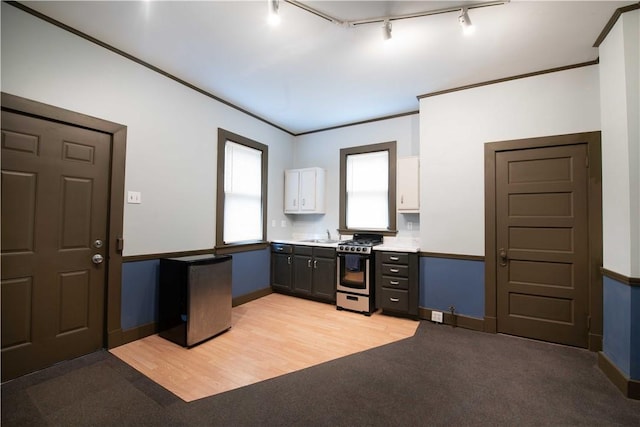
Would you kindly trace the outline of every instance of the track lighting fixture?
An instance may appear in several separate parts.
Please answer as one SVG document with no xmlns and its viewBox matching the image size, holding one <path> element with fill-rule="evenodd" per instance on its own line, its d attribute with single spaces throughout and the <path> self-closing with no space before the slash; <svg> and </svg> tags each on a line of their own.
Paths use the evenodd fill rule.
<svg viewBox="0 0 640 427">
<path fill-rule="evenodd" d="M 507 4 L 512 0 L 491 0 L 483 2 L 474 2 L 465 6 L 457 5 L 440 9 L 434 9 L 399 15 L 390 15 L 382 17 L 375 17 L 356 20 L 345 20 L 337 18 L 310 6 L 304 2 L 297 0 L 282 0 L 287 4 L 297 7 L 318 17 L 326 20 L 334 24 L 344 27 L 351 28 L 367 24 L 376 24 L 383 23 L 383 36 L 384 40 L 388 40 L 392 38 L 392 28 L 391 21 L 417 18 L 442 14 L 459 12 L 458 21 L 462 28 L 465 35 L 473 33 L 475 29 L 468 15 L 468 9 L 474 9 Z M 279 22 L 278 11 L 278 0 L 268 0 L 270 16 L 275 16 Z"/>
<path fill-rule="evenodd" d="M 388 19 L 384 21 L 383 26 L 383 36 L 384 40 L 390 40 L 392 37 L 392 25 L 391 23 Z"/>
<path fill-rule="evenodd" d="M 472 23 L 469 17 L 468 13 L 467 8 L 462 8 L 460 14 L 458 18 L 458 20 L 463 29 L 463 33 L 466 35 L 472 34 L 475 30 L 475 28 Z"/>
<path fill-rule="evenodd" d="M 267 0 L 268 8 L 268 23 L 273 26 L 278 25 L 280 22 L 280 17 L 278 13 L 279 9 L 279 0 Z"/>
</svg>

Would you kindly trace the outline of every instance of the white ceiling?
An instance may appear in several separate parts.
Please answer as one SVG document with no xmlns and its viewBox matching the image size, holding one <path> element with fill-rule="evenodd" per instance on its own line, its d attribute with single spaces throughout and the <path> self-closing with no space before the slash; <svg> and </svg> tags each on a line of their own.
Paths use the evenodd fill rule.
<svg viewBox="0 0 640 427">
<path fill-rule="evenodd" d="M 71 1 L 21 2 L 29 7 L 134 56 L 294 134 L 419 110 L 417 96 L 470 84 L 590 61 L 599 57 L 594 42 L 617 8 L 635 3 L 631 1 L 512 1 L 504 5 L 471 9 L 468 14 L 478 30 L 471 36 L 463 36 L 455 12 L 393 21 L 393 37 L 390 43 L 383 42 L 381 23 L 366 24 L 353 27 L 337 25 L 286 2 L 280 1 L 281 24 L 273 28 L 266 23 L 267 0 L 255 1 Z M 406 14 L 478 2 L 456 1 L 307 1 L 303 3 L 341 20 L 353 20 Z"/>
</svg>

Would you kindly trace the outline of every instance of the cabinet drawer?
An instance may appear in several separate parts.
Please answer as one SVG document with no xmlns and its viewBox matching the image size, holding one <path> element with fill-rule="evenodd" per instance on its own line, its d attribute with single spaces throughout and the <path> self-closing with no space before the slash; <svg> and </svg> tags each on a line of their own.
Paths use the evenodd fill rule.
<svg viewBox="0 0 640 427">
<path fill-rule="evenodd" d="M 409 280 L 406 278 L 401 278 L 389 277 L 383 276 L 381 285 L 383 288 L 402 289 L 408 290 L 409 286 Z"/>
<path fill-rule="evenodd" d="M 402 312 L 408 312 L 409 304 L 408 291 L 404 290 L 388 289 L 383 288 L 381 292 L 380 305 L 383 310 L 390 310 Z"/>
<path fill-rule="evenodd" d="M 408 266 L 388 264 L 382 264 L 382 274 L 386 276 L 408 277 L 409 270 Z"/>
<path fill-rule="evenodd" d="M 335 249 L 331 248 L 319 247 L 314 247 L 313 252 L 314 256 L 318 257 L 327 258 L 336 258 L 336 253 Z"/>
<path fill-rule="evenodd" d="M 298 245 L 294 246 L 294 253 L 298 255 L 303 255 L 312 256 L 313 252 L 313 248 L 310 246 L 296 246 Z"/>
<path fill-rule="evenodd" d="M 407 265 L 409 257 L 407 253 L 387 252 L 382 252 L 382 263 L 395 264 L 402 264 Z"/>
<path fill-rule="evenodd" d="M 271 248 L 272 252 L 280 253 L 291 254 L 293 250 L 293 246 L 286 244 L 272 244 Z"/>
</svg>

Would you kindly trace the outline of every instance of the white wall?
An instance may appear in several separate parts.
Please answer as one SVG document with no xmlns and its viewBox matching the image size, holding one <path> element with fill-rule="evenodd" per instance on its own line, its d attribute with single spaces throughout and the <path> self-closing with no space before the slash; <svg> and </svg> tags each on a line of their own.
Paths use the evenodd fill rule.
<svg viewBox="0 0 640 427">
<path fill-rule="evenodd" d="M 419 146 L 419 119 L 417 114 L 402 117 L 304 135 L 297 137 L 294 154 L 294 163 L 297 168 L 318 166 L 327 170 L 326 195 L 326 215 L 289 215 L 292 225 L 292 237 L 311 237 L 315 236 L 326 237 L 326 229 L 330 230 L 332 237 L 336 237 L 336 230 L 339 224 L 339 201 L 340 149 L 350 147 L 393 141 L 397 141 L 397 157 L 418 156 Z M 417 237 L 419 228 L 419 216 L 415 214 L 398 214 L 398 225 L 399 232 L 398 237 Z M 407 222 L 412 222 L 412 231 L 407 230 Z"/>
<path fill-rule="evenodd" d="M 142 205 L 125 205 L 124 222 L 125 255 L 134 255 L 213 248 L 215 241 L 216 150 L 218 126 L 269 145 L 269 183 L 268 222 L 285 220 L 283 212 L 283 170 L 292 167 L 293 137 L 120 56 L 8 5 L 2 2 L 2 48 L 1 89 L 5 92 L 122 124 L 127 126 L 126 190 L 141 191 Z M 288 229 L 269 229 L 268 238 L 288 237 Z"/>
<path fill-rule="evenodd" d="M 640 10 L 623 14 L 600 47 L 600 80 L 603 159 L 603 266 L 607 269 L 631 277 L 640 277 L 640 93 L 640 27 L 639 22 Z"/>
<path fill-rule="evenodd" d="M 598 66 L 594 65 L 496 84 L 420 99 L 421 219 L 420 245 L 421 251 L 484 256 L 484 144 L 489 142 L 600 130 L 600 122 Z"/>
</svg>

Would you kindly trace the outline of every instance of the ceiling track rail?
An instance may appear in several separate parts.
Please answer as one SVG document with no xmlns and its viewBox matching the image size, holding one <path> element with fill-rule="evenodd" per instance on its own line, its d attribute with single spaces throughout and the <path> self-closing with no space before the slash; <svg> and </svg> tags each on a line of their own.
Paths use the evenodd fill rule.
<svg viewBox="0 0 640 427">
<path fill-rule="evenodd" d="M 380 23 L 388 21 L 393 21 L 416 18 L 435 15 L 454 12 L 458 12 L 463 9 L 469 10 L 474 9 L 507 4 L 511 0 L 501 0 L 478 3 L 466 5 L 462 5 L 439 9 L 400 15 L 393 15 L 348 21 L 332 16 L 296 0 L 284 0 L 285 2 L 315 15 L 337 25 L 345 27 L 355 27 L 361 25 L 375 23 Z"/>
</svg>

